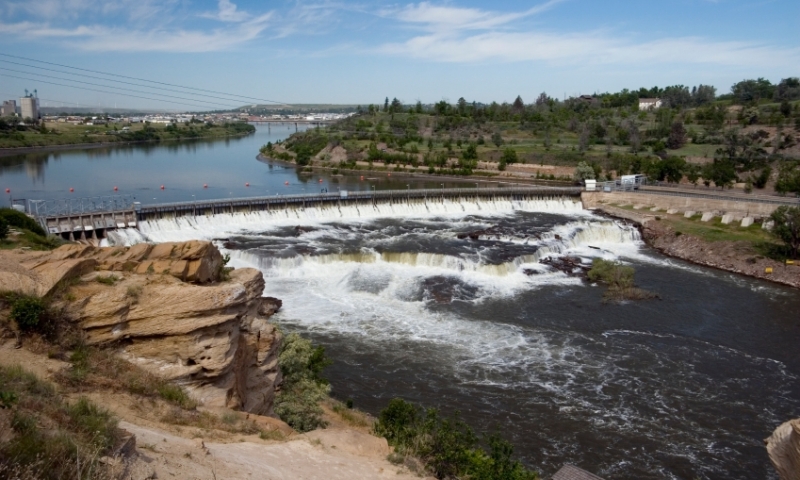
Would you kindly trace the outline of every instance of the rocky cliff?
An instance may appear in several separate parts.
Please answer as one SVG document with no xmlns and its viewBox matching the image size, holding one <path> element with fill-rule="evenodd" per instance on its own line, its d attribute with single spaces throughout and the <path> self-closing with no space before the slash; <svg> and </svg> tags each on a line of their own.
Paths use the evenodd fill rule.
<svg viewBox="0 0 800 480">
<path fill-rule="evenodd" d="M 765 442 L 770 459 L 778 472 L 781 480 L 796 480 L 800 479 L 800 419 L 795 419 L 779 426 Z"/>
<path fill-rule="evenodd" d="M 0 289 L 38 296 L 59 294 L 54 304 L 84 330 L 88 343 L 116 348 L 120 356 L 154 373 L 182 385 L 206 407 L 229 407 L 263 415 L 271 414 L 276 385 L 281 381 L 277 362 L 281 335 L 267 319 L 281 307 L 280 300 L 262 297 L 264 285 L 262 274 L 254 269 L 225 270 L 223 258 L 215 247 L 206 241 L 106 248 L 70 245 L 48 252 L 7 251 L 0 253 Z"/>
</svg>

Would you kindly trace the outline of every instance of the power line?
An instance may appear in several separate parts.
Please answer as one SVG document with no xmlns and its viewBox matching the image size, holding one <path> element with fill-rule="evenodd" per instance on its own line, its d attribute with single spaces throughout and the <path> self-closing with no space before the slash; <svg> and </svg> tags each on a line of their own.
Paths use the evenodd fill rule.
<svg viewBox="0 0 800 480">
<path fill-rule="evenodd" d="M 109 76 L 147 82 L 156 84 L 209 93 L 214 93 L 244 99 L 260 101 L 290 106 L 292 106 L 283 102 L 266 99 L 230 94 L 223 92 L 196 88 L 162 82 L 117 74 L 81 68 L 50 62 L 43 61 L 30 58 L 2 53 L 0 53 L 0 56 L 15 58 L 23 60 L 66 68 Z"/>
<path fill-rule="evenodd" d="M 206 107 L 207 105 L 188 104 L 188 103 L 153 98 L 116 92 L 112 92 L 88 88 L 62 84 L 35 79 L 26 78 L 17 76 L 0 73 L 1 76 L 20 79 L 35 82 L 48 84 L 72 88 L 83 90 L 109 94 L 114 95 L 120 95 L 137 98 L 161 102 L 192 106 L 198 108 Z"/>
<path fill-rule="evenodd" d="M 29 72 L 8 68 L 4 70 L 29 75 L 35 75 L 47 78 L 51 78 L 59 80 L 101 87 L 118 89 L 122 90 L 123 88 L 110 85 L 99 84 L 66 78 L 49 75 L 33 72 Z M 177 99 L 193 101 L 200 101 L 195 99 L 170 95 L 131 89 L 124 89 L 126 91 L 150 95 L 154 95 Z M 207 105 L 216 105 L 231 108 L 236 108 L 229 105 L 214 102 L 208 102 Z"/>
<path fill-rule="evenodd" d="M 109 81 L 108 79 L 100 78 L 96 76 L 69 72 L 33 65 L 26 64 L 3 59 L 0 59 L 0 62 L 3 62 L 21 66 L 69 75 L 95 79 L 105 81 Z M 232 102 L 236 100 L 227 98 L 203 94 L 187 92 L 160 87 L 155 87 L 136 83 L 121 81 L 123 80 L 112 80 L 115 82 L 123 84 L 148 88 L 155 88 L 176 93 L 188 94 L 194 96 L 218 99 Z"/>
</svg>

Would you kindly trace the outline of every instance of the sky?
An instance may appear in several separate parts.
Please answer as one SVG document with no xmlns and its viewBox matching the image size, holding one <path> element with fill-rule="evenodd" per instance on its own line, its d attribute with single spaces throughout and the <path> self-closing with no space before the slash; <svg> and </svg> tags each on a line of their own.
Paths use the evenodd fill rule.
<svg viewBox="0 0 800 480">
<path fill-rule="evenodd" d="M 395 1 L 271 0 L 1 0 L 0 5 L 0 98 L 14 98 L 36 88 L 41 104 L 187 110 L 233 107 L 269 100 L 288 104 L 311 103 L 382 104 L 385 97 L 400 99 L 404 103 L 448 101 L 511 102 L 519 95 L 529 104 L 543 91 L 556 98 L 641 87 L 709 84 L 726 94 L 734 82 L 747 78 L 764 77 L 775 83 L 788 76 L 800 76 L 800 0 L 546 0 L 537 2 L 456 0 L 412 2 Z"/>
</svg>

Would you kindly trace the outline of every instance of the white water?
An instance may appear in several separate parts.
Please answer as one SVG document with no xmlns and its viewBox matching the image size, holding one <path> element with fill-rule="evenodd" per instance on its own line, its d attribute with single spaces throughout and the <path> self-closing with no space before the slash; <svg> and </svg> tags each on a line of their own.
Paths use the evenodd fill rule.
<svg viewBox="0 0 800 480">
<path fill-rule="evenodd" d="M 558 213 L 568 215 L 581 215 L 586 213 L 580 202 L 567 197 L 555 197 L 528 200 L 490 199 L 430 199 L 426 201 L 416 200 L 391 204 L 386 203 L 337 206 L 333 203 L 305 208 L 293 207 L 247 213 L 218 214 L 211 216 L 188 216 L 139 222 L 139 229 L 126 229 L 108 233 L 108 245 L 128 245 L 148 241 L 159 243 L 169 241 L 182 241 L 225 237 L 236 233 L 259 232 L 273 228 L 301 223 L 305 225 L 317 225 L 335 221 L 366 221 L 381 218 L 420 218 L 445 217 L 454 219 L 471 215 L 509 215 L 517 211 Z"/>
</svg>

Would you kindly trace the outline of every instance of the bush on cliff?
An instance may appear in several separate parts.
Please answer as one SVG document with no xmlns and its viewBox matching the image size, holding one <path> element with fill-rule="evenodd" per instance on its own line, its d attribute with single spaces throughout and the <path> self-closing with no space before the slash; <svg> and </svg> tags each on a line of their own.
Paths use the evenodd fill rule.
<svg viewBox="0 0 800 480">
<path fill-rule="evenodd" d="M 323 369 L 331 363 L 325 356 L 323 346 L 314 347 L 311 342 L 294 333 L 287 336 L 284 340 L 279 357 L 279 363 L 283 377 L 283 382 L 275 401 L 275 412 L 284 421 L 297 431 L 304 432 L 325 426 L 322 416 L 323 411 L 319 403 L 328 397 L 330 390 L 328 383 L 321 375 Z"/>
<path fill-rule="evenodd" d="M 0 218 L 6 222 L 10 226 L 28 230 L 36 234 L 45 237 L 46 233 L 40 225 L 35 220 L 21 212 L 10 208 L 0 208 Z"/>
<path fill-rule="evenodd" d="M 518 461 L 512 460 L 513 446 L 495 434 L 485 437 L 484 442 L 488 447 L 488 452 L 478 445 L 478 439 L 469 426 L 460 419 L 457 413 L 454 418 L 442 418 L 435 409 L 425 410 L 401 399 L 395 397 L 380 414 L 375 425 L 375 433 L 384 437 L 395 449 L 392 460 L 402 461 L 411 458 L 418 458 L 422 462 L 427 470 L 439 479 L 468 478 L 474 480 L 533 480 L 538 478 L 538 473 L 528 470 Z"/>
</svg>

